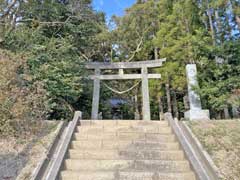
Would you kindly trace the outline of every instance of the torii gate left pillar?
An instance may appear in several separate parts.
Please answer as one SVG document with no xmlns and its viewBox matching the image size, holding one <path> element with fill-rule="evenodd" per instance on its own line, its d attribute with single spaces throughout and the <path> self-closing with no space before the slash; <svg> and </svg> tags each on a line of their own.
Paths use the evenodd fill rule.
<svg viewBox="0 0 240 180">
<path fill-rule="evenodd" d="M 161 60 L 145 61 L 136 62 L 120 63 L 96 63 L 98 62 L 88 63 L 86 66 L 87 69 L 94 69 L 95 71 L 95 75 L 89 77 L 94 80 L 93 96 L 92 105 L 92 112 L 91 117 L 93 120 L 97 120 L 98 118 L 99 105 L 100 93 L 100 81 L 103 80 L 120 80 L 141 79 L 142 81 L 142 106 L 143 120 L 151 120 L 150 106 L 149 89 L 148 79 L 160 79 L 162 75 L 158 74 L 148 74 L 148 68 L 158 67 L 162 66 L 162 63 L 167 59 L 159 59 Z M 119 69 L 119 74 L 117 75 L 101 75 L 101 69 Z M 123 69 L 141 69 L 141 74 L 124 74 Z"/>
<path fill-rule="evenodd" d="M 94 79 L 93 97 L 92 104 L 92 112 L 91 117 L 93 120 L 97 120 L 98 118 L 99 107 L 100 91 L 100 77 L 99 79 L 100 73 L 100 69 L 95 69 L 95 73 L 96 77 Z"/>
</svg>

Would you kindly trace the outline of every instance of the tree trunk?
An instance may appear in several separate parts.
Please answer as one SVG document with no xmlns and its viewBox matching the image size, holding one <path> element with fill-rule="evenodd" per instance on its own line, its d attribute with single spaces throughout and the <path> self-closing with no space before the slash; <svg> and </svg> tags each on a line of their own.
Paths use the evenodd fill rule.
<svg viewBox="0 0 240 180">
<path fill-rule="evenodd" d="M 209 21 L 210 29 L 213 43 L 214 47 L 216 45 L 215 36 L 215 32 L 213 22 L 211 10 L 209 6 L 209 2 L 208 4 L 207 7 L 208 5 L 207 13 Z"/>
<path fill-rule="evenodd" d="M 158 48 L 156 46 L 154 49 L 154 59 L 157 60 L 158 58 Z"/>
<path fill-rule="evenodd" d="M 225 119 L 230 119 L 230 116 L 228 108 L 226 108 L 228 107 L 224 108 L 224 115 Z"/>
<path fill-rule="evenodd" d="M 190 109 L 189 104 L 188 95 L 185 95 L 183 99 L 184 105 L 185 110 L 188 111 Z"/>
<path fill-rule="evenodd" d="M 215 10 L 215 15 L 216 23 L 217 27 L 216 25 L 217 30 L 216 28 L 217 32 L 218 33 L 219 33 L 221 29 L 221 24 L 219 16 L 219 14 L 218 10 Z"/>
<path fill-rule="evenodd" d="M 204 12 L 203 22 L 206 30 L 208 31 L 209 30 L 209 26 L 208 23 L 207 18 L 205 20 L 205 17 L 207 17 L 207 14 L 205 13 Z"/>
<path fill-rule="evenodd" d="M 240 116 L 239 115 L 238 108 L 235 106 L 233 106 L 232 109 L 233 118 L 239 118 Z"/>
<path fill-rule="evenodd" d="M 217 26 L 216 25 L 219 41 L 220 39 L 221 43 L 225 40 L 223 38 L 222 40 L 222 35 L 221 30 L 222 32 L 222 27 L 221 20 L 220 19 L 218 10 L 216 10 L 215 13 L 216 24 Z"/>
<path fill-rule="evenodd" d="M 158 96 L 158 100 L 159 110 L 159 117 L 160 121 L 164 119 L 163 117 L 164 115 L 163 103 L 162 102 L 161 96 Z"/>
<path fill-rule="evenodd" d="M 135 120 L 140 120 L 140 115 L 138 107 L 138 97 L 137 93 L 134 97 L 134 103 L 135 109 L 134 116 Z"/>
<path fill-rule="evenodd" d="M 218 120 L 222 119 L 222 111 L 218 111 L 217 113 L 216 111 L 216 119 Z"/>
<path fill-rule="evenodd" d="M 165 86 L 166 86 L 167 101 L 168 110 L 168 112 L 172 113 L 171 100 L 170 88 L 169 79 L 168 81 Z"/>
<path fill-rule="evenodd" d="M 174 90 L 173 93 L 173 105 L 174 117 L 178 119 L 179 119 L 178 105 L 177 102 L 176 92 Z"/>
<path fill-rule="evenodd" d="M 235 17 L 237 25 L 238 25 L 238 29 L 240 30 L 240 18 L 237 14 Z"/>
</svg>

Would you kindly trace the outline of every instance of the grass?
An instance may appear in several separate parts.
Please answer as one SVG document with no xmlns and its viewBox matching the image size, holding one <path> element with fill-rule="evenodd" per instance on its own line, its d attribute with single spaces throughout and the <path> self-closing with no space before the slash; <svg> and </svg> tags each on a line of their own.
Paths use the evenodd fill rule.
<svg viewBox="0 0 240 180">
<path fill-rule="evenodd" d="M 188 124 L 190 128 L 191 128 L 193 132 L 202 144 L 205 149 L 210 155 L 218 168 L 221 176 L 221 179 L 226 180 L 235 180 L 240 179 L 240 120 L 231 120 L 225 121 L 221 120 L 217 121 L 189 122 Z"/>
</svg>

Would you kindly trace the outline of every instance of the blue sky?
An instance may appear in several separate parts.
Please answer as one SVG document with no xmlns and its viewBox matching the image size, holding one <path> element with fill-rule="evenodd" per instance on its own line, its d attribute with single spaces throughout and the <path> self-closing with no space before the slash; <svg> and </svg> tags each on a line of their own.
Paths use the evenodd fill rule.
<svg viewBox="0 0 240 180">
<path fill-rule="evenodd" d="M 125 9 L 132 6 L 135 2 L 137 0 L 93 0 L 93 6 L 95 10 L 102 11 L 106 13 L 108 20 L 112 15 L 116 15 L 121 16 L 124 14 L 124 9 Z"/>
</svg>

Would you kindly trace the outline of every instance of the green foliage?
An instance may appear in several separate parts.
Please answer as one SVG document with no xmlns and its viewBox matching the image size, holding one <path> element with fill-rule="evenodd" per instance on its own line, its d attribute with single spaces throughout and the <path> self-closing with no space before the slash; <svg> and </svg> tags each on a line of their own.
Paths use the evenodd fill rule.
<svg viewBox="0 0 240 180">
<path fill-rule="evenodd" d="M 116 49 L 119 55 L 116 57 L 122 61 L 130 61 L 134 60 L 134 61 L 146 59 L 153 58 L 152 53 L 153 43 L 152 45 L 151 41 L 154 37 L 156 31 L 157 31 L 159 24 L 157 17 L 159 13 L 155 1 L 151 0 L 144 3 L 137 3 L 130 8 L 126 10 L 126 15 L 123 17 L 114 17 L 113 19 L 115 22 L 117 27 L 112 33 L 114 37 L 113 42 L 118 48 Z"/>
<path fill-rule="evenodd" d="M 68 2 L 62 1 L 52 1 L 48 0 L 40 1 L 31 0 L 31 1 L 21 3 L 18 24 L 11 32 L 6 31 L 1 46 L 16 53 L 23 52 L 27 53 L 27 67 L 22 74 L 28 73 L 28 77 L 27 86 L 33 87 L 36 82 L 41 83 L 46 93 L 48 105 L 51 109 L 48 113 L 50 119 L 56 119 L 71 118 L 73 111 L 80 108 L 77 103 L 81 95 L 85 93 L 82 89 L 85 73 L 83 64 L 86 61 L 97 59 L 102 59 L 100 49 L 101 38 L 101 33 L 106 31 L 106 28 L 103 14 L 93 12 L 91 5 L 91 1 L 72 1 Z"/>
<path fill-rule="evenodd" d="M 240 104 L 238 91 L 240 88 L 240 81 L 239 77 L 240 71 L 240 51 L 238 47 L 240 47 L 240 41 L 233 41 L 231 42 L 225 42 L 222 46 L 217 48 L 216 54 L 217 54 L 225 61 L 218 65 L 215 61 L 209 62 L 203 66 L 202 72 L 199 77 L 200 78 L 201 88 L 200 92 L 203 97 L 207 100 L 209 106 L 214 109 L 218 111 L 222 109 L 232 105 L 239 106 Z"/>
<path fill-rule="evenodd" d="M 117 44 L 120 59 L 127 59 L 133 55 L 132 60 L 136 61 L 149 59 L 162 58 L 167 58 L 167 62 L 160 68 L 155 71 L 162 74 L 162 81 L 150 81 L 150 89 L 153 101 L 166 94 L 165 83 L 170 84 L 170 94 L 177 93 L 177 103 L 182 112 L 184 111 L 183 104 L 183 98 L 187 93 L 186 85 L 185 66 L 189 63 L 196 63 L 198 66 L 201 90 L 198 90 L 201 94 L 204 106 L 212 110 L 212 112 L 221 112 L 224 108 L 234 106 L 239 107 L 239 67 L 240 63 L 239 56 L 239 31 L 235 28 L 239 26 L 240 19 L 238 15 L 239 1 L 226 1 L 222 0 L 212 1 L 197 1 L 185 0 L 177 1 L 173 0 L 169 1 L 165 0 L 157 1 L 150 0 L 146 2 L 138 1 L 135 5 L 128 9 L 125 16 L 121 18 L 115 18 L 117 27 L 113 33 L 117 39 L 113 42 Z M 222 59 L 224 62 L 217 62 Z M 139 43 L 141 39 L 143 44 Z"/>
</svg>

